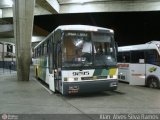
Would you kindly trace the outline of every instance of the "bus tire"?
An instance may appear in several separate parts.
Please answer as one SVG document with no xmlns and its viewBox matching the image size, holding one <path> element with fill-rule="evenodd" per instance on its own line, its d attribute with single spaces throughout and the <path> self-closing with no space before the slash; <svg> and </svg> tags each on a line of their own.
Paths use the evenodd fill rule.
<svg viewBox="0 0 160 120">
<path fill-rule="evenodd" d="M 158 79 L 155 77 L 149 77 L 147 80 L 146 85 L 147 87 L 152 88 L 160 88 L 160 84 Z"/>
</svg>

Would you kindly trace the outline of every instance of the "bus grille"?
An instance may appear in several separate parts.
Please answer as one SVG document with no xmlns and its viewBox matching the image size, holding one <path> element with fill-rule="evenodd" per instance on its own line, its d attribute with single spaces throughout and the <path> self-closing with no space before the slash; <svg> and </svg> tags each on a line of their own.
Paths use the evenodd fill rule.
<svg viewBox="0 0 160 120">
<path fill-rule="evenodd" d="M 90 80 L 103 79 L 107 79 L 107 76 L 95 76 L 93 77 L 81 77 L 81 80 Z"/>
<path fill-rule="evenodd" d="M 93 80 L 93 77 L 81 77 L 81 80 Z"/>
<path fill-rule="evenodd" d="M 107 79 L 107 76 L 97 76 L 97 79 Z"/>
</svg>

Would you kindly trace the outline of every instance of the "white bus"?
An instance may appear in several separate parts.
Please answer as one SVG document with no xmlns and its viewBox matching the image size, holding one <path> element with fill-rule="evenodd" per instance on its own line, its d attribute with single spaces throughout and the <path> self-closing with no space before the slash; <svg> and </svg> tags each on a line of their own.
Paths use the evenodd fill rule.
<svg viewBox="0 0 160 120">
<path fill-rule="evenodd" d="M 128 82 L 131 85 L 145 85 L 152 88 L 159 88 L 160 86 L 160 41 L 152 41 L 144 44 L 127 46 L 119 47 L 118 48 L 118 58 L 117 56 L 118 61 L 118 65 L 119 69 L 118 76 L 119 80 Z"/>
<path fill-rule="evenodd" d="M 49 88 L 54 92 L 59 92 L 64 95 L 80 93 L 87 93 L 100 91 L 111 90 L 117 90 L 118 79 L 117 81 L 118 75 L 117 61 L 116 58 L 117 54 L 116 49 L 113 30 L 105 28 L 83 25 L 64 25 L 57 28 L 34 48 L 34 59 L 35 77 L 39 78 L 49 85 Z"/>
<path fill-rule="evenodd" d="M 15 70 L 16 68 L 15 69 L 16 65 L 15 67 L 16 63 L 16 59 L 15 56 L 16 58 L 15 51 L 15 44 L 10 42 L 0 41 L 0 68 L 13 69 Z M 11 67 L 13 68 L 10 68 Z"/>
<path fill-rule="evenodd" d="M 3 56 L 7 58 L 11 57 L 15 57 L 15 44 L 10 42 L 8 42 L 0 41 L 0 53 L 1 55 L 0 56 L 1 58 L 3 53 Z"/>
</svg>

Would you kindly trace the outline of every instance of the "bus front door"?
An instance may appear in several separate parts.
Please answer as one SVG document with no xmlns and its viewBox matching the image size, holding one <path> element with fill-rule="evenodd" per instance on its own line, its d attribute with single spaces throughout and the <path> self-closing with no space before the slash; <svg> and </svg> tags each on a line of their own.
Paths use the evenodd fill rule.
<svg viewBox="0 0 160 120">
<path fill-rule="evenodd" d="M 61 93 L 62 93 L 62 78 L 61 74 L 62 62 L 62 54 L 61 47 L 61 43 L 58 43 L 56 47 L 56 63 L 55 67 L 56 65 L 55 79 L 55 89 Z"/>
<path fill-rule="evenodd" d="M 50 41 L 47 42 L 49 42 L 48 45 L 49 49 L 48 47 L 49 51 L 49 56 L 48 61 L 49 61 L 47 66 L 49 66 L 49 72 L 48 70 L 49 74 L 49 85 L 50 91 L 51 89 L 54 93 L 55 91 L 55 83 L 54 79 L 55 77 L 53 71 L 53 54 L 52 53 L 53 49 L 53 45 L 52 41 L 53 37 Z"/>
</svg>

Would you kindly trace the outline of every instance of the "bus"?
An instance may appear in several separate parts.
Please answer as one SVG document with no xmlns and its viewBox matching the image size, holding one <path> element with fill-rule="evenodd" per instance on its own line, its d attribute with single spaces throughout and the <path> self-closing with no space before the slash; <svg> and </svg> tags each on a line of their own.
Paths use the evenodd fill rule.
<svg viewBox="0 0 160 120">
<path fill-rule="evenodd" d="M 40 79 L 48 84 L 50 90 L 54 92 L 58 92 L 64 95 L 84 93 L 88 93 L 101 91 L 105 91 L 109 90 L 112 91 L 117 89 L 118 81 L 118 72 L 116 55 L 117 51 L 116 46 L 114 39 L 114 30 L 100 27 L 85 25 L 63 25 L 58 27 L 36 46 L 34 48 L 34 69 L 36 78 Z"/>
<path fill-rule="evenodd" d="M 119 70 L 118 75 L 118 79 L 121 81 L 125 81 L 129 83 L 131 85 L 138 85 L 147 86 L 151 88 L 160 88 L 160 48 L 160 41 L 151 41 L 144 44 L 134 45 L 128 46 L 124 46 L 118 47 L 118 58 L 117 56 Z"/>
<path fill-rule="evenodd" d="M 15 51 L 15 44 L 10 42 L 0 41 L 0 68 L 13 69 L 14 70 L 16 69 L 15 65 L 16 63 L 16 59 L 15 56 L 16 58 Z"/>
</svg>

